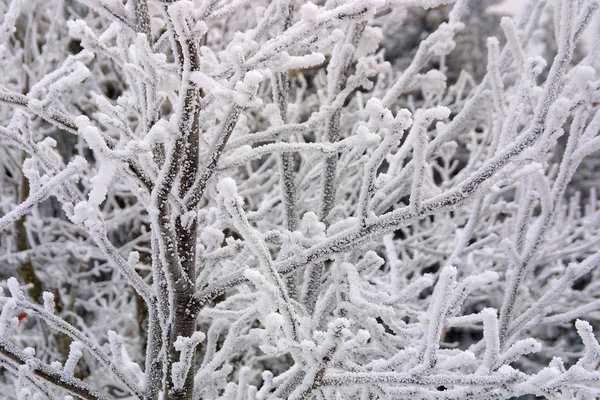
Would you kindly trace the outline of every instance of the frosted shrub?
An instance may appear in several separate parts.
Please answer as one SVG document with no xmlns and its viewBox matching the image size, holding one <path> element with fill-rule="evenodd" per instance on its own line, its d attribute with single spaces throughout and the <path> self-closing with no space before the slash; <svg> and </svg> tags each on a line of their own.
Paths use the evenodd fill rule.
<svg viewBox="0 0 600 400">
<path fill-rule="evenodd" d="M 3 0 L 0 30 L 0 272 L 5 280 L 0 317 L 0 384 L 3 398 L 94 399 L 506 399 L 529 396 L 553 399 L 590 399 L 600 396 L 600 347 L 595 335 L 600 327 L 600 206 L 594 185 L 585 184 L 600 141 L 600 26 L 597 0 L 530 0 L 519 21 L 504 17 L 497 26 L 478 29 L 475 23 L 489 1 L 478 3 L 473 15 L 468 0 L 333 0 L 313 2 L 286 0 Z M 416 14 L 440 19 L 413 51 L 384 37 L 392 23 L 398 33 Z M 498 31 L 473 49 L 465 36 Z M 382 43 L 386 42 L 401 59 L 388 59 Z"/>
</svg>

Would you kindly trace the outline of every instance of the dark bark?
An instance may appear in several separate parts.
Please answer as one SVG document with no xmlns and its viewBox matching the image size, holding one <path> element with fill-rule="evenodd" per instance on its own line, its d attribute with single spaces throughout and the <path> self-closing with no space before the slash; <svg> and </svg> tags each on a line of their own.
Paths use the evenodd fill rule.
<svg viewBox="0 0 600 400">
<path fill-rule="evenodd" d="M 172 379 L 172 364 L 180 360 L 180 353 L 175 348 L 174 343 L 178 337 L 190 337 L 195 332 L 197 315 L 199 310 L 198 303 L 194 296 L 196 275 L 196 243 L 198 227 L 195 218 L 185 225 L 180 217 L 193 207 L 180 210 L 180 214 L 171 219 L 167 214 L 163 214 L 163 218 L 169 218 L 169 225 L 174 225 L 171 240 L 171 250 L 176 250 L 176 259 L 167 262 L 175 264 L 166 266 L 171 274 L 170 278 L 173 292 L 172 316 L 169 336 L 167 377 L 166 382 L 167 400 L 182 399 L 191 400 L 194 392 L 194 368 L 190 369 L 182 388 L 175 388 Z M 180 176 L 178 199 L 184 199 L 193 188 L 198 174 L 200 133 L 199 120 L 201 90 L 190 80 L 188 74 L 199 70 L 200 64 L 199 50 L 195 41 L 190 38 L 176 38 L 177 47 L 182 75 L 183 104 L 179 124 L 180 138 L 172 162 L 172 180 L 177 172 Z M 192 357 L 192 366 L 195 362 L 195 357 Z"/>
<path fill-rule="evenodd" d="M 109 398 L 82 381 L 73 377 L 69 378 L 64 376 L 60 370 L 49 366 L 43 363 L 39 362 L 31 372 L 42 379 L 68 391 L 70 393 L 87 400 L 109 400 Z M 19 365 L 25 365 L 29 357 L 25 354 L 16 346 L 9 342 L 2 340 L 0 343 L 0 354 L 5 358 Z"/>
</svg>

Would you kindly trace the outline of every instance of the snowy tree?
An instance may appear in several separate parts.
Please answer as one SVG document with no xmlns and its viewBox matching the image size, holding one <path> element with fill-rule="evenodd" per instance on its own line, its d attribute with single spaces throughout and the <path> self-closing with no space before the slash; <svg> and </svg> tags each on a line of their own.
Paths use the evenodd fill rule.
<svg viewBox="0 0 600 400">
<path fill-rule="evenodd" d="M 600 396 L 600 284 L 600 204 L 593 178 L 600 148 L 600 21 L 598 0 L 530 0 L 518 21 L 485 12 L 494 1 L 458 0 L 1 0 L 0 59 L 0 271 L 3 280 L 0 319 L 0 386 L 5 399 L 96 399 L 508 399 L 512 398 L 589 399 Z M 412 29 L 423 18 L 426 27 Z"/>
</svg>

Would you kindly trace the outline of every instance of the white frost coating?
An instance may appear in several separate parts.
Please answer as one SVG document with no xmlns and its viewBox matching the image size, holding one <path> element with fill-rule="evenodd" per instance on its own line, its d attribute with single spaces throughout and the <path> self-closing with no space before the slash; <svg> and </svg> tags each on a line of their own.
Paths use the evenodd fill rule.
<svg viewBox="0 0 600 400">
<path fill-rule="evenodd" d="M 433 37 L 430 45 L 430 49 L 431 53 L 437 56 L 443 56 L 448 54 L 454 50 L 456 43 L 453 39 L 454 33 L 464 28 L 464 24 L 460 23 L 450 25 L 443 23 L 437 31 L 432 34 Z"/>
<path fill-rule="evenodd" d="M 237 196 L 237 187 L 235 182 L 236 181 L 229 177 L 223 179 L 219 182 L 217 186 L 217 190 L 219 191 L 219 194 L 226 198 L 230 198 L 236 196 Z"/>
<path fill-rule="evenodd" d="M 515 63 L 521 71 L 525 61 L 525 55 L 520 43 L 518 31 L 512 18 L 508 17 L 503 17 L 500 23 L 505 35 L 510 49 L 512 53 L 513 57 L 515 57 L 516 63 Z"/>
<path fill-rule="evenodd" d="M 29 181 L 30 186 L 30 190 L 37 191 L 41 185 L 40 180 L 40 174 L 38 170 L 38 164 L 36 160 L 32 158 L 28 158 L 23 161 L 22 168 L 22 173 Z"/>
<path fill-rule="evenodd" d="M 59 93 L 63 92 L 87 79 L 91 74 L 90 70 L 82 62 L 76 62 L 75 66 L 69 74 L 60 78 L 47 87 L 48 92 L 42 103 L 44 107 L 55 100 Z"/>
<path fill-rule="evenodd" d="M 354 217 L 349 217 L 345 219 L 344 219 L 333 224 L 327 229 L 327 236 L 332 236 L 337 234 L 345 230 L 350 229 L 358 225 L 358 219 Z"/>
<path fill-rule="evenodd" d="M 412 114 L 408 109 L 403 108 L 403 109 L 398 110 L 395 120 L 397 127 L 398 130 L 405 130 L 409 128 L 413 123 Z"/>
<path fill-rule="evenodd" d="M 75 205 L 73 209 L 73 213 L 70 217 L 71 221 L 76 224 L 80 224 L 87 220 L 87 219 L 94 218 L 95 214 L 94 208 L 86 201 L 81 201 Z"/>
<path fill-rule="evenodd" d="M 226 158 L 228 159 L 237 160 L 240 162 L 245 162 L 249 161 L 252 157 L 253 153 L 253 148 L 249 145 L 243 145 L 236 149 L 235 149 L 231 155 Z"/>
<path fill-rule="evenodd" d="M 270 103 L 264 107 L 263 116 L 268 119 L 270 124 L 274 127 L 282 126 L 284 124 L 279 108 L 276 104 Z"/>
<path fill-rule="evenodd" d="M 206 338 L 205 334 L 199 331 L 195 331 L 191 337 L 186 337 L 178 336 L 177 340 L 174 343 L 175 349 L 180 352 L 180 361 L 173 363 L 171 372 L 173 385 L 176 390 L 181 390 L 184 386 L 187 375 L 191 366 L 192 361 L 196 346 Z"/>
<path fill-rule="evenodd" d="M 156 122 L 141 142 L 140 145 L 142 148 L 150 150 L 156 145 L 161 143 L 165 143 L 176 131 L 176 127 L 169 121 L 163 118 L 162 118 Z"/>
<path fill-rule="evenodd" d="M 383 38 L 383 32 L 380 27 L 366 26 L 363 35 L 360 40 L 357 47 L 355 55 L 356 58 L 362 57 L 373 53 L 377 51 L 379 47 L 380 43 Z"/>
<path fill-rule="evenodd" d="M 496 309 L 489 308 L 485 308 L 480 312 L 484 328 L 483 334 L 486 345 L 485 352 L 480 369 L 481 373 L 490 373 L 499 364 L 500 352 L 500 341 L 499 336 L 498 313 Z"/>
<path fill-rule="evenodd" d="M 195 37 L 202 37 L 207 32 L 208 28 L 204 21 L 196 21 L 193 26 L 189 26 L 189 17 L 194 14 L 194 4 L 190 1 L 181 1 L 176 3 L 169 5 L 167 10 L 171 18 L 174 30 L 179 36 L 188 40 Z"/>
<path fill-rule="evenodd" d="M 214 249 L 219 247 L 223 243 L 225 236 L 223 232 L 215 227 L 211 226 L 208 226 L 201 230 L 200 238 L 205 246 L 209 249 Z"/>
<path fill-rule="evenodd" d="M 319 15 L 319 7 L 315 4 L 311 2 L 308 2 L 301 6 L 301 7 L 299 11 L 301 18 L 304 20 L 312 22 L 316 21 Z"/>
<path fill-rule="evenodd" d="M 79 129 L 83 130 L 84 129 L 90 126 L 90 120 L 87 116 L 83 115 L 77 116 L 74 120 Z"/>
<path fill-rule="evenodd" d="M 12 297 L 16 299 L 20 299 L 24 297 L 24 294 L 20 287 L 20 285 L 16 278 L 12 277 L 7 280 L 7 285 Z"/>
<path fill-rule="evenodd" d="M 425 75 L 421 76 L 421 85 L 423 93 L 426 98 L 436 96 L 442 96 L 446 89 L 446 75 L 437 69 L 433 69 L 428 71 Z"/>
<path fill-rule="evenodd" d="M 195 71 L 190 74 L 190 80 L 200 87 L 202 87 L 205 92 L 214 94 L 217 92 L 222 90 L 221 84 L 214 79 L 206 73 L 201 71 Z"/>
<path fill-rule="evenodd" d="M 454 370 L 459 369 L 466 364 L 470 364 L 477 359 L 474 353 L 468 350 L 460 353 L 454 356 L 448 358 L 438 363 L 438 368 L 444 370 L 450 371 Z"/>
<path fill-rule="evenodd" d="M 372 98 L 368 100 L 365 109 L 369 114 L 372 120 L 378 125 L 382 127 L 390 127 L 394 120 L 394 118 L 391 111 L 383 107 L 380 100 L 376 98 Z"/>
<path fill-rule="evenodd" d="M 29 400 L 33 397 L 33 393 L 30 389 L 22 387 L 23 386 L 18 385 L 17 390 L 17 400 Z M 23 370 L 27 371 L 23 373 L 23 375 L 26 375 L 29 371 L 26 370 L 30 368 L 23 366 L 21 367 L 20 367 L 19 371 Z"/>
<path fill-rule="evenodd" d="M 257 107 L 262 104 L 262 100 L 257 97 L 258 88 L 264 77 L 261 73 L 255 70 L 247 72 L 244 77 L 243 82 L 236 83 L 235 87 L 235 91 L 233 95 L 234 99 L 239 106 L 244 107 Z"/>
<path fill-rule="evenodd" d="M 362 125 L 356 129 L 356 134 L 347 138 L 339 143 L 344 144 L 350 148 L 356 147 L 360 148 L 364 148 L 372 146 L 377 144 L 381 141 L 381 137 L 377 134 L 372 132 L 366 126 Z"/>
<path fill-rule="evenodd" d="M 494 1 L 344 0 L 316 1 L 195 0 L 157 1 L 80 0 L 94 12 L 77 16 L 74 9 L 42 1 L 4 1 L 4 9 L 21 4 L 16 33 L 1 44 L 0 131 L 0 264 L 44 266 L 42 290 L 51 287 L 58 304 L 75 304 L 85 317 L 70 324 L 54 311 L 52 295 L 43 293 L 43 307 L 27 299 L 38 288 L 8 283 L 16 297 L 0 297 L 3 354 L 11 360 L 26 360 L 15 378 L 18 396 L 52 395 L 66 383 L 87 398 L 121 397 L 157 399 L 170 396 L 200 399 L 246 400 L 331 398 L 348 399 L 507 399 L 531 396 L 597 398 L 599 346 L 591 328 L 600 322 L 597 277 L 600 260 L 600 219 L 594 184 L 595 151 L 600 148 L 599 46 L 576 44 L 599 1 L 557 1 L 554 8 L 535 0 L 514 24 L 484 9 Z M 56 342 L 46 324 L 84 344 L 74 348 L 64 373 L 48 343 Z M 206 334 L 201 350 L 184 337 L 189 316 Z M 74 358 L 84 347 L 92 379 L 77 380 Z M 147 325 L 137 326 L 131 314 L 147 309 Z M 569 326 L 576 317 L 590 321 L 576 323 L 585 351 Z M 555 18 L 555 33 L 543 26 L 551 12 Z M 165 381 L 173 380 L 173 393 L 163 393 Z M 66 25 L 72 38 L 61 38 Z M 26 345 L 36 342 L 37 356 Z M 569 354 L 568 365 L 556 356 Z M 133 360 L 144 360 L 145 372 Z"/>
<path fill-rule="evenodd" d="M 301 221 L 300 227 L 301 231 L 306 237 L 311 238 L 316 237 L 320 237 L 325 235 L 325 224 L 320 221 L 317 215 L 314 212 L 310 211 L 304 214 Z"/>
<path fill-rule="evenodd" d="M 542 350 L 542 345 L 538 342 L 531 338 L 527 338 L 529 339 L 520 340 L 513 344 L 506 352 L 502 354 L 501 358 L 502 364 L 507 364 L 512 362 L 520 358 L 521 356 L 529 354 L 538 352 Z"/>
<path fill-rule="evenodd" d="M 183 225 L 184 229 L 188 229 L 197 217 L 197 212 L 192 210 L 187 212 L 180 216 L 182 227 Z"/>
<path fill-rule="evenodd" d="M 109 149 L 96 127 L 89 125 L 89 120 L 81 119 L 76 122 L 84 126 L 80 128 L 80 133 L 88 143 L 92 149 L 101 152 Z"/>
<path fill-rule="evenodd" d="M 312 53 L 301 56 L 290 56 L 287 52 L 283 52 L 273 57 L 274 65 L 270 69 L 276 72 L 286 72 L 292 70 L 299 70 L 308 69 L 323 64 L 326 58 L 324 54 L 317 52 Z"/>
<path fill-rule="evenodd" d="M 38 145 L 45 147 L 55 148 L 57 144 L 56 140 L 54 138 L 50 137 L 47 137 L 37 143 L 39 144 Z"/>
<path fill-rule="evenodd" d="M 137 381 L 138 385 L 143 386 L 146 382 L 146 378 L 139 365 L 131 359 L 124 345 L 122 336 L 117 334 L 115 331 L 111 330 L 107 332 L 113 360 L 125 374 L 135 378 Z"/>
<path fill-rule="evenodd" d="M 453 266 L 446 266 L 442 271 L 434 290 L 428 312 L 426 323 L 426 330 L 421 341 L 421 348 L 420 352 L 423 361 L 420 367 L 424 369 L 428 369 L 434 366 L 437 361 L 437 351 L 439 347 L 440 336 L 443 328 L 443 322 L 449 310 L 450 305 L 450 298 L 456 285 L 457 268 Z"/>
<path fill-rule="evenodd" d="M 362 4 L 372 10 L 373 13 L 377 9 L 385 6 L 387 1 L 385 0 L 365 0 Z"/>
<path fill-rule="evenodd" d="M 260 83 L 264 78 L 263 74 L 255 70 L 247 72 L 244 77 L 243 83 L 239 86 L 243 91 L 248 92 L 256 92 L 257 88 Z"/>
<path fill-rule="evenodd" d="M 94 177 L 90 178 L 90 182 L 92 185 L 88 198 L 86 209 L 98 207 L 106 198 L 108 192 L 109 186 L 113 179 L 116 172 L 116 166 L 113 160 L 109 159 L 106 154 L 109 150 L 107 145 L 96 127 L 89 125 L 89 121 L 81 118 L 77 123 L 81 126 L 80 133 L 86 141 L 90 147 L 95 153 L 100 162 L 100 167 Z M 83 214 L 79 214 L 78 220 L 82 221 L 80 218 Z M 79 211 L 83 211 L 83 206 L 81 206 Z"/>
<path fill-rule="evenodd" d="M 577 320 L 575 324 L 577 331 L 583 342 L 585 347 L 583 357 L 578 362 L 578 366 L 592 370 L 596 370 L 600 361 L 600 345 L 594 334 L 591 324 L 589 322 L 582 320 Z"/>
<path fill-rule="evenodd" d="M 69 29 L 69 34 L 72 38 L 81 40 L 83 45 L 88 46 L 92 43 L 97 42 L 97 39 L 91 28 L 87 25 L 85 21 L 80 19 L 75 20 L 71 20 L 67 21 L 67 25 Z"/>
<path fill-rule="evenodd" d="M 278 356 L 282 355 L 282 350 L 278 348 L 278 342 L 282 333 L 282 327 L 285 323 L 285 318 L 279 313 L 270 313 L 263 318 L 263 323 L 265 328 L 261 335 L 265 343 L 260 347 L 262 351 L 269 355 Z"/>
<path fill-rule="evenodd" d="M 69 377 L 73 377 L 76 366 L 83 354 L 82 350 L 84 348 L 81 342 L 74 341 L 70 344 L 70 348 L 68 357 L 63 368 L 63 374 Z"/>
<path fill-rule="evenodd" d="M 22 6 L 23 6 L 24 0 L 11 0 L 7 10 L 4 14 L 2 23 L 0 26 L 0 45 L 2 45 L 16 29 L 15 28 L 15 23 L 20 14 Z"/>
<path fill-rule="evenodd" d="M 428 110 L 426 112 L 426 118 L 441 120 L 448 118 L 450 116 L 451 110 L 447 107 L 443 106 L 439 106 Z"/>
<path fill-rule="evenodd" d="M 133 268 L 140 262 L 140 255 L 138 251 L 131 251 L 128 256 L 127 260 L 127 264 Z"/>
<path fill-rule="evenodd" d="M 31 347 L 27 347 L 23 349 L 23 353 L 25 354 L 27 358 L 32 358 L 35 356 L 36 352 L 37 351 L 33 348 Z"/>
<path fill-rule="evenodd" d="M 389 3 L 394 4 L 399 4 L 404 6 L 409 5 L 416 5 L 425 9 L 430 9 L 439 7 L 445 5 L 454 3 L 457 0 L 416 0 L 418 1 L 410 0 L 389 0 Z"/>
<path fill-rule="evenodd" d="M 43 292 L 42 296 L 43 298 L 43 302 L 44 308 L 47 312 L 52 313 L 56 312 L 55 311 L 55 298 L 53 293 L 49 292 Z"/>
<path fill-rule="evenodd" d="M 204 21 L 197 21 L 192 30 L 193 35 L 200 37 L 204 36 L 207 32 L 208 31 L 208 27 Z"/>
<path fill-rule="evenodd" d="M 106 198 L 108 191 L 108 187 L 112 180 L 115 173 L 115 167 L 113 163 L 108 162 L 99 169 L 97 174 L 89 180 L 92 185 L 92 189 L 89 194 L 89 198 L 88 203 L 92 206 L 99 206 Z"/>
<path fill-rule="evenodd" d="M 11 298 L 6 301 L 3 306 L 0 315 L 0 338 L 4 338 L 17 326 L 19 322 L 17 317 L 14 317 L 17 307 L 15 299 Z"/>
<path fill-rule="evenodd" d="M 597 73 L 593 67 L 585 65 L 574 67 L 574 69 L 570 72 L 575 76 L 573 78 L 578 89 L 578 93 L 581 93 L 588 97 L 591 95 L 593 96 L 593 86 L 592 82 L 596 79 Z M 600 82 L 596 83 L 597 86 Z M 595 90 L 598 92 L 598 89 Z M 600 86 L 597 87 L 600 88 Z"/>
</svg>

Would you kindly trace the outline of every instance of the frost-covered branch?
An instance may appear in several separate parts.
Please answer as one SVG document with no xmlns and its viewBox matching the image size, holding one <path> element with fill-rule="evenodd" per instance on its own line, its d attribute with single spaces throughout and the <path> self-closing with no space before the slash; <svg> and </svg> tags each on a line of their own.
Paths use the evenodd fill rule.
<svg viewBox="0 0 600 400">
<path fill-rule="evenodd" d="M 529 1 L 518 20 L 489 11 L 495 1 L 388 0 L 314 1 L 137 0 L 13 1 L 1 3 L 0 48 L 0 274 L 12 295 L 0 298 L 1 365 L 8 373 L 0 384 L 6 399 L 76 396 L 95 399 L 133 397 L 150 400 L 385 399 L 507 399 L 528 396 L 583 399 L 598 397 L 598 343 L 593 334 L 600 322 L 600 203 L 597 198 L 600 115 L 600 38 L 597 34 L 598 0 Z"/>
</svg>

